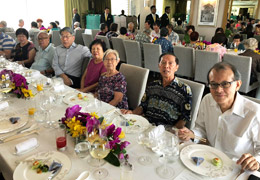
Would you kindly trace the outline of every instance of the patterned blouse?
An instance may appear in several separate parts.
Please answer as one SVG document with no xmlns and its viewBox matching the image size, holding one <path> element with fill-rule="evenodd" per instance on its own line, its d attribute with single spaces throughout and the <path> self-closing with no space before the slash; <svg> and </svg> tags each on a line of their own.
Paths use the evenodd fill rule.
<svg viewBox="0 0 260 180">
<path fill-rule="evenodd" d="M 187 122 L 192 120 L 191 119 L 192 93 L 190 87 L 186 84 L 180 81 L 179 81 L 177 77 L 171 82 L 172 83 L 164 88 L 161 80 L 157 80 L 153 82 L 148 86 L 146 91 L 143 97 L 140 105 L 142 108 L 145 116 L 149 121 L 151 123 L 169 125 L 175 125 L 179 120 L 183 120 Z"/>
<path fill-rule="evenodd" d="M 121 73 L 117 73 L 116 75 L 108 77 L 106 76 L 102 76 L 99 78 L 98 91 L 98 95 L 99 99 L 103 101 L 108 103 L 112 100 L 114 99 L 114 92 L 119 92 L 123 93 L 123 97 L 122 101 L 118 103 L 116 107 L 120 108 L 121 109 L 128 109 L 128 104 L 126 94 L 126 88 L 127 84 L 124 75 Z"/>
<path fill-rule="evenodd" d="M 163 55 L 163 53 L 172 52 L 173 54 L 173 47 L 170 41 L 163 37 L 159 38 L 153 43 L 155 44 L 159 44 L 161 45 L 162 53 Z"/>
</svg>

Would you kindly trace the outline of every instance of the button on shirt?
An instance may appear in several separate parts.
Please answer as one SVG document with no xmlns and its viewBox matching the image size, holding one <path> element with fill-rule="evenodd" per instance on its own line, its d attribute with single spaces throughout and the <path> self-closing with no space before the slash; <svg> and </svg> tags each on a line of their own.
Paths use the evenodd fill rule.
<svg viewBox="0 0 260 180">
<path fill-rule="evenodd" d="M 69 47 L 71 48 L 66 48 L 62 45 L 58 46 L 55 50 L 53 62 L 52 66 L 55 72 L 55 75 L 58 76 L 64 73 L 72 76 L 79 77 L 81 76 L 81 70 L 83 61 L 85 57 L 91 57 L 91 54 L 88 48 L 88 47 L 80 45 L 74 43 Z"/>
<path fill-rule="evenodd" d="M 55 49 L 52 45 L 51 43 L 43 50 L 41 47 L 39 50 L 36 54 L 34 62 L 31 67 L 31 69 L 35 69 L 41 71 L 42 71 L 52 68 L 52 63 L 54 55 Z"/>
<path fill-rule="evenodd" d="M 260 105 L 249 100 L 237 93 L 235 101 L 231 109 L 227 110 L 226 112 L 222 113 L 219 107 L 213 98 L 211 94 L 206 95 L 203 99 L 199 111 L 199 113 L 194 131 L 195 135 L 207 138 L 209 141 L 210 145 L 220 150 L 235 160 L 239 159 L 243 153 L 248 153 L 252 154 L 260 163 L 260 135 L 259 131 L 260 127 Z"/>
</svg>

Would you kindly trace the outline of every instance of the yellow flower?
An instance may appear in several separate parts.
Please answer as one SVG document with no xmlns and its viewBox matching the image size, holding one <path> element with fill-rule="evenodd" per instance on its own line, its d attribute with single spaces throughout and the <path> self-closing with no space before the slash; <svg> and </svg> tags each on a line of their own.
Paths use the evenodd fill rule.
<svg viewBox="0 0 260 180">
<path fill-rule="evenodd" d="M 42 91 L 43 89 L 43 85 L 37 84 L 37 91 Z"/>
<path fill-rule="evenodd" d="M 21 90 L 25 98 L 26 97 L 32 97 L 35 95 L 33 95 L 31 90 L 27 90 L 27 89 L 22 87 Z"/>
<path fill-rule="evenodd" d="M 125 134 L 122 130 L 120 134 L 118 137 L 121 139 L 123 139 L 125 136 Z"/>
<path fill-rule="evenodd" d="M 95 113 L 97 112 L 93 112 L 89 114 L 92 115 L 90 116 L 97 118 L 95 119 L 99 119 L 99 116 Z"/>
<path fill-rule="evenodd" d="M 5 75 L 3 73 L 1 78 L 2 78 L 3 81 L 5 79 Z"/>
</svg>

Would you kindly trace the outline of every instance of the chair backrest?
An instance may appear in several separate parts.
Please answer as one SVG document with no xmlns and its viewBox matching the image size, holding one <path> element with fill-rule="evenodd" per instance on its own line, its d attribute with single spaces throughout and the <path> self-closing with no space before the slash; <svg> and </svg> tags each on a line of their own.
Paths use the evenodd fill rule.
<svg viewBox="0 0 260 180">
<path fill-rule="evenodd" d="M 111 37 L 112 45 L 113 45 L 113 49 L 118 51 L 121 63 L 122 62 L 126 62 L 124 63 L 128 62 L 126 60 L 126 55 L 125 48 L 123 43 L 123 39 L 115 37 Z"/>
<path fill-rule="evenodd" d="M 178 75 L 187 77 L 192 78 L 194 77 L 195 61 L 194 48 L 188 47 L 175 46 L 174 48 L 174 52 L 176 56 L 179 60 L 179 67 L 177 72 L 175 73 Z"/>
<path fill-rule="evenodd" d="M 58 30 L 54 30 L 52 34 L 52 45 L 53 43 L 55 47 L 59 46 L 61 44 L 61 40 L 59 35 L 59 31 Z"/>
<path fill-rule="evenodd" d="M 182 41 L 184 40 L 184 34 L 178 34 L 179 36 L 179 40 Z"/>
<path fill-rule="evenodd" d="M 241 34 L 243 38 L 243 40 L 247 39 L 247 34 Z"/>
<path fill-rule="evenodd" d="M 125 76 L 127 84 L 127 93 L 126 93 L 128 100 L 129 108 L 131 109 L 135 109 L 140 103 L 145 91 L 148 77 L 149 71 L 148 69 L 139 67 L 133 65 L 122 63 L 120 67 L 119 71 Z"/>
<path fill-rule="evenodd" d="M 250 100 L 259 104 L 260 106 L 260 99 L 255 98 L 247 96 L 243 96 L 246 98 Z"/>
<path fill-rule="evenodd" d="M 83 75 L 87 67 L 90 60 L 90 57 L 86 57 L 83 59 L 81 71 L 81 75 Z"/>
<path fill-rule="evenodd" d="M 242 85 L 239 90 L 240 92 L 247 93 L 254 89 L 255 89 L 259 86 L 259 82 L 256 82 L 251 85 L 250 84 L 251 71 L 252 59 L 251 57 L 234 55 L 229 54 L 225 54 L 223 58 L 223 61 L 225 61 L 229 63 L 234 65 L 238 70 L 241 74 Z"/>
<path fill-rule="evenodd" d="M 108 37 L 99 35 L 97 35 L 96 38 L 99 39 L 100 39 L 105 42 L 107 49 L 110 49 L 110 43 Z"/>
<path fill-rule="evenodd" d="M 143 43 L 144 59 L 144 67 L 150 70 L 150 71 L 159 72 L 158 64 L 159 56 L 162 54 L 161 45 L 157 44 L 147 43 Z"/>
<path fill-rule="evenodd" d="M 193 128 L 195 124 L 195 120 L 196 121 L 199 108 L 200 104 L 203 94 L 205 86 L 204 84 L 199 83 L 185 79 L 181 78 L 177 78 L 184 83 L 185 83 L 190 86 L 192 93 L 192 100 L 191 117 L 191 122 L 189 122 L 186 126 L 189 128 Z"/>
<path fill-rule="evenodd" d="M 196 50 L 195 53 L 195 75 L 194 77 L 195 81 L 204 82 L 202 83 L 207 83 L 207 76 L 208 72 L 214 64 L 218 63 L 219 61 L 219 53 L 217 52 L 204 51 L 200 50 Z"/>
<path fill-rule="evenodd" d="M 94 40 L 98 32 L 100 32 L 100 30 L 98 29 L 92 29 L 92 36 Z"/>
<path fill-rule="evenodd" d="M 93 38 L 91 34 L 82 34 L 83 41 L 85 46 L 89 47 L 91 43 L 93 40 Z"/>
<path fill-rule="evenodd" d="M 37 36 L 39 32 L 33 32 L 33 42 L 34 44 L 36 49 L 39 50 L 38 36 L 37 38 Z"/>
<path fill-rule="evenodd" d="M 84 45 L 83 38 L 82 39 L 82 34 L 83 34 L 85 30 L 83 29 L 79 30 L 76 30 L 75 37 L 75 43 L 77 44 Z"/>
<path fill-rule="evenodd" d="M 260 42 L 260 35 L 254 35 L 254 38 L 257 39 L 258 42 Z"/>
<path fill-rule="evenodd" d="M 140 46 L 139 42 L 130 40 L 124 40 L 123 43 L 125 48 L 126 56 L 126 62 L 129 64 L 137 66 L 142 67 L 142 59 Z"/>
</svg>

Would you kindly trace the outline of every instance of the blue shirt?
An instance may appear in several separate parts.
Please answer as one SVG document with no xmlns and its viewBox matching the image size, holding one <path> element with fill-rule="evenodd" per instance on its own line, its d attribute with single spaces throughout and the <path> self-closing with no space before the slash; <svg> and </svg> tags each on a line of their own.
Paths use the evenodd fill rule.
<svg viewBox="0 0 260 180">
<path fill-rule="evenodd" d="M 172 52 L 173 54 L 173 47 L 170 41 L 163 37 L 161 37 L 155 41 L 154 44 L 159 44 L 161 45 L 162 53 Z"/>
<path fill-rule="evenodd" d="M 32 63 L 31 69 L 35 69 L 41 71 L 48 70 L 46 69 L 51 69 L 52 67 L 52 63 L 54 55 L 55 49 L 52 45 L 51 43 L 43 50 L 41 47 L 39 50 L 36 54 L 34 61 L 33 65 Z"/>
<path fill-rule="evenodd" d="M 0 51 L 9 50 L 13 50 L 16 44 L 15 40 L 10 36 L 3 33 L 3 32 L 1 33 L 0 34 Z"/>
</svg>

